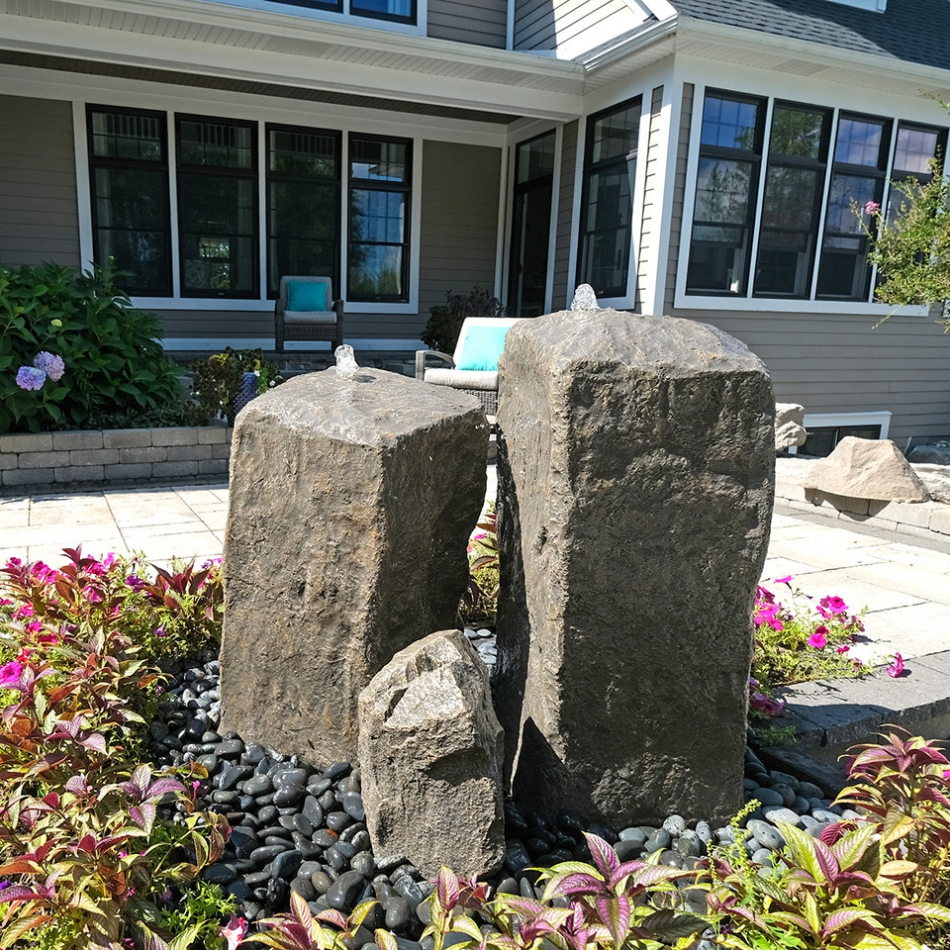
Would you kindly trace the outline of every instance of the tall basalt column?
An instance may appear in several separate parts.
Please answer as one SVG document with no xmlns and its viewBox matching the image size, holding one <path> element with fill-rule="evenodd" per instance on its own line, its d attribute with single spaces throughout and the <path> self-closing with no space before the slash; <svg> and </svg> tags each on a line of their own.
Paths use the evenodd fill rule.
<svg viewBox="0 0 950 950">
<path fill-rule="evenodd" d="M 223 561 L 226 597 L 221 662 L 222 728 L 301 756 L 316 767 L 356 757 L 358 741 L 357 697 L 373 676 L 399 651 L 435 631 L 454 626 L 459 599 L 469 578 L 466 545 L 484 502 L 488 429 L 483 410 L 473 397 L 385 372 L 353 367 L 348 376 L 334 369 L 298 377 L 254 400 L 239 414 L 232 441 L 230 495 Z"/>
<path fill-rule="evenodd" d="M 725 818 L 740 807 L 755 590 L 767 552 L 774 484 L 773 393 L 767 370 L 743 344 L 710 326 L 668 317 L 637 316 L 610 310 L 580 310 L 518 322 L 509 332 L 500 370 L 499 520 L 502 584 L 499 600 L 495 703 L 506 734 L 506 774 L 516 797 L 546 811 L 564 807 L 617 823 L 660 819 L 672 812 Z"/>
</svg>

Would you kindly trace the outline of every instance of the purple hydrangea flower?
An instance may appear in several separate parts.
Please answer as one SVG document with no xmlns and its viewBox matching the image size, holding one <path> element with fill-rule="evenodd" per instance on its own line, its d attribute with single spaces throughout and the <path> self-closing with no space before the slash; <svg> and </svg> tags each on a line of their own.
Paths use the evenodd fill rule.
<svg viewBox="0 0 950 950">
<path fill-rule="evenodd" d="M 34 360 L 33 366 L 45 372 L 48 377 L 55 382 L 61 379 L 65 371 L 65 367 L 63 359 L 58 355 L 53 354 L 47 351 L 41 351 Z"/>
<path fill-rule="evenodd" d="M 21 389 L 32 391 L 41 389 L 48 375 L 43 370 L 36 367 L 28 366 L 21 366 L 17 372 L 16 383 Z"/>
</svg>

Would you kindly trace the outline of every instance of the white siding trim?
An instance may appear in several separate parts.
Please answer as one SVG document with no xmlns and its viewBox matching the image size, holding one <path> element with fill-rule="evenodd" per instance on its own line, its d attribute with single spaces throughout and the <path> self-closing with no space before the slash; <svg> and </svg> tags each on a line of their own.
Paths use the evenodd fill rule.
<svg viewBox="0 0 950 950">
<path fill-rule="evenodd" d="M 223 351 L 228 345 L 235 349 L 256 348 L 273 343 L 273 336 L 226 338 L 214 337 L 171 337 L 158 340 L 166 351 L 203 351 L 214 352 Z M 425 344 L 415 339 L 354 338 L 346 337 L 345 342 L 353 346 L 355 350 L 376 351 L 414 351 L 425 348 Z M 285 351 L 312 351 L 315 347 L 315 341 L 285 341 Z M 325 352 L 330 352 L 333 343 L 325 340 L 327 348 Z"/>
</svg>

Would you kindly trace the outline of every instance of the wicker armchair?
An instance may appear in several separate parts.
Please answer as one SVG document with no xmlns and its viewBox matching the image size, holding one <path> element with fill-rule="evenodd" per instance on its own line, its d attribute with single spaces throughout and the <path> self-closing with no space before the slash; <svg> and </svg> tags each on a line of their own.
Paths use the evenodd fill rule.
<svg viewBox="0 0 950 950">
<path fill-rule="evenodd" d="M 488 331 L 503 332 L 517 322 L 517 318 L 471 317 L 464 319 L 453 355 L 429 350 L 416 351 L 415 377 L 430 384 L 450 386 L 475 396 L 482 402 L 486 415 L 493 416 L 497 414 L 498 400 L 498 381 L 497 358 L 500 353 L 500 347 L 488 347 L 488 353 L 479 355 L 478 348 L 485 343 L 485 327 Z M 434 360 L 449 365 L 438 367 L 426 367 L 427 360 Z"/>
<path fill-rule="evenodd" d="M 275 348 L 277 353 L 283 353 L 285 340 L 298 340 L 330 341 L 332 350 L 343 344 L 343 329 L 344 303 L 342 299 L 333 299 L 331 279 L 324 277 L 300 276 L 286 276 L 280 278 L 280 293 L 275 305 Z M 324 309 L 288 309 L 293 297 L 302 299 L 312 306 L 313 292 L 311 285 L 325 285 Z M 319 289 L 315 293 L 319 298 Z"/>
</svg>

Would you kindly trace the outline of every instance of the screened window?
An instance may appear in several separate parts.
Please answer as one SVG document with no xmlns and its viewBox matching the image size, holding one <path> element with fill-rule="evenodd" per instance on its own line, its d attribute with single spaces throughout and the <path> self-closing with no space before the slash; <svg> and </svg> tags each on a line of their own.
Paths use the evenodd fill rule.
<svg viewBox="0 0 950 950">
<path fill-rule="evenodd" d="M 112 257 L 118 269 L 127 272 L 116 281 L 130 295 L 170 295 L 172 287 L 166 117 L 164 113 L 136 112 L 91 106 L 87 110 L 94 258 L 100 265 Z"/>
<path fill-rule="evenodd" d="M 281 275 L 322 276 L 332 278 L 335 288 L 339 288 L 340 206 L 340 132 L 270 125 L 266 127 L 267 145 L 267 279 L 269 296 L 276 298 Z"/>
<path fill-rule="evenodd" d="M 552 131 L 519 144 L 516 149 L 508 288 L 508 314 L 514 317 L 539 316 L 545 309 L 548 264 L 556 133 Z"/>
<path fill-rule="evenodd" d="M 834 158 L 827 206 L 816 297 L 823 299 L 867 300 L 870 278 L 870 269 L 867 262 L 869 246 L 860 221 L 852 210 L 852 201 L 862 208 L 869 202 L 880 204 L 883 196 L 890 139 L 890 121 L 842 114 L 839 119 L 834 151 Z"/>
<path fill-rule="evenodd" d="M 641 101 L 638 97 L 588 119 L 581 207 L 581 223 L 577 283 L 590 283 L 598 297 L 626 297 L 631 245 L 633 200 L 637 158 L 637 146 L 641 113 Z"/>
<path fill-rule="evenodd" d="M 256 128 L 255 123 L 186 116 L 177 116 L 180 267 L 182 296 L 257 297 L 259 293 Z"/>
<path fill-rule="evenodd" d="M 764 105 L 763 100 L 731 98 L 712 92 L 704 101 L 691 245 L 687 275 L 687 293 L 744 295 L 747 288 L 749 265 L 752 247 L 752 231 L 761 158 Z"/>
<path fill-rule="evenodd" d="M 815 249 L 827 160 L 830 113 L 826 110 L 811 109 L 794 105 L 776 104 L 773 113 L 753 292 L 758 296 L 778 296 L 801 299 L 810 296 Z"/>
<path fill-rule="evenodd" d="M 383 301 L 404 302 L 408 300 L 409 220 L 411 197 L 411 140 L 351 135 L 349 141 L 349 236 L 347 260 L 347 298 L 356 301 Z"/>
</svg>

